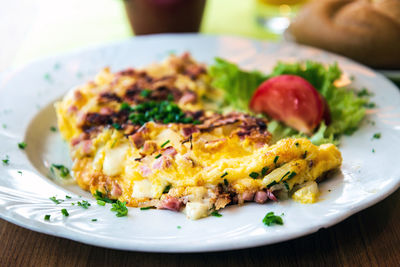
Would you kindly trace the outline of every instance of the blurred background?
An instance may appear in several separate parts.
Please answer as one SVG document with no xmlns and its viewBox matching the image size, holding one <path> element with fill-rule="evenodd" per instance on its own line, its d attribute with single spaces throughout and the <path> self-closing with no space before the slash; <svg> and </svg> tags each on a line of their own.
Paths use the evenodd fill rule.
<svg viewBox="0 0 400 267">
<path fill-rule="evenodd" d="M 0 71 L 16 67 L 38 58 L 89 46 L 127 39 L 133 35 L 161 32 L 194 32 L 198 30 L 206 34 L 220 34 L 241 36 L 271 41 L 290 40 L 317 47 L 347 56 L 381 71 L 393 79 L 400 79 L 400 54 L 399 50 L 400 36 L 400 0 L 377 0 L 373 1 L 361 0 L 189 0 L 71 0 L 67 1 L 55 0 L 0 0 L 0 37 L 2 41 L 0 47 Z M 286 30 L 297 12 L 298 16 L 290 26 L 291 31 Z"/>
</svg>

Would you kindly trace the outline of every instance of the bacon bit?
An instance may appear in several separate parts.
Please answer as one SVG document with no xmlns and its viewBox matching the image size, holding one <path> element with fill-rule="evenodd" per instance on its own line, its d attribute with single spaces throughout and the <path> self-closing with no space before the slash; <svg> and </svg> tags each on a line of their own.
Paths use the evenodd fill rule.
<svg viewBox="0 0 400 267">
<path fill-rule="evenodd" d="M 176 149 L 174 147 L 170 146 L 162 150 L 162 154 L 166 156 L 169 156 L 174 157 L 177 153 Z"/>
<path fill-rule="evenodd" d="M 139 167 L 143 177 L 146 177 L 152 174 L 152 172 L 150 168 L 146 165 L 142 165 Z"/>
<path fill-rule="evenodd" d="M 78 144 L 83 140 L 86 140 L 90 138 L 90 135 L 86 133 L 81 133 L 80 135 L 76 137 L 71 140 L 71 145 L 74 146 Z"/>
<path fill-rule="evenodd" d="M 99 112 L 101 115 L 112 115 L 114 111 L 109 107 L 102 107 Z"/>
<path fill-rule="evenodd" d="M 157 206 L 158 209 L 164 209 L 174 211 L 179 211 L 182 209 L 183 205 L 182 201 L 179 199 L 178 198 L 167 195 L 166 196 L 166 197 L 160 201 L 158 205 Z"/>
<path fill-rule="evenodd" d="M 275 195 L 271 191 L 267 190 L 267 194 L 269 199 L 273 201 L 278 201 L 278 200 Z"/>
<path fill-rule="evenodd" d="M 78 108 L 74 105 L 70 106 L 67 110 L 67 112 L 71 114 L 77 112 L 78 110 Z"/>
<path fill-rule="evenodd" d="M 269 196 L 267 192 L 263 191 L 258 191 L 255 193 L 254 200 L 256 202 L 262 204 L 266 202 L 269 198 Z"/>
<path fill-rule="evenodd" d="M 194 92 L 190 90 L 188 90 L 184 92 L 182 97 L 181 97 L 179 101 L 181 105 L 182 104 L 195 103 L 197 100 L 197 94 Z"/>
<path fill-rule="evenodd" d="M 139 131 L 134 134 L 129 136 L 129 140 L 137 147 L 135 148 L 139 148 L 144 145 L 145 141 L 143 134 L 141 131 Z"/>
<path fill-rule="evenodd" d="M 118 103 L 122 102 L 122 100 L 116 93 L 108 92 L 103 92 L 105 93 L 101 93 L 98 99 L 99 103 L 108 103 L 114 101 L 118 102 Z"/>
<path fill-rule="evenodd" d="M 242 198 L 245 201 L 253 201 L 255 193 L 250 191 L 245 191 L 244 193 L 243 191 Z"/>
<path fill-rule="evenodd" d="M 136 73 L 135 69 L 131 68 L 128 68 L 124 70 L 116 73 L 115 75 L 118 76 L 131 76 L 135 74 Z"/>
<path fill-rule="evenodd" d="M 82 143 L 82 150 L 84 154 L 89 154 L 91 153 L 93 148 L 92 144 L 92 140 L 84 140 L 80 143 Z"/>
<path fill-rule="evenodd" d="M 144 154 L 149 155 L 153 153 L 157 150 L 157 143 L 153 141 L 145 141 L 142 152 Z"/>
<path fill-rule="evenodd" d="M 170 157 L 166 156 L 161 156 L 161 157 L 155 160 L 153 166 L 151 166 L 155 169 L 159 169 L 160 170 L 168 168 L 172 165 L 172 161 L 171 161 Z"/>
<path fill-rule="evenodd" d="M 115 182 L 114 182 L 112 186 L 112 188 L 110 192 L 111 199 L 112 198 L 117 198 L 122 195 L 122 190 L 119 184 Z"/>
<path fill-rule="evenodd" d="M 78 90 L 75 90 L 74 93 L 74 100 L 77 101 L 81 100 L 83 97 L 82 93 Z"/>
<path fill-rule="evenodd" d="M 190 127 L 188 127 L 182 128 L 182 133 L 184 137 L 188 137 L 190 136 L 194 133 L 199 132 L 199 129 L 194 126 Z"/>
</svg>

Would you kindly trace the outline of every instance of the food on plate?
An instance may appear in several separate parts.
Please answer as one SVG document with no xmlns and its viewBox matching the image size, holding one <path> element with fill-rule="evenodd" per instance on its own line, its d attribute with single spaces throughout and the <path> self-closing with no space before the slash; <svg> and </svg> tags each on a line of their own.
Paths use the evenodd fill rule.
<svg viewBox="0 0 400 267">
<path fill-rule="evenodd" d="M 384 69 L 396 69 L 400 68 L 400 55 L 399 51 L 400 35 L 400 1 L 396 0 L 379 0 L 375 1 L 355 0 L 320 0 L 318 1 L 312 1 L 303 7 L 296 18 L 289 27 L 289 31 L 297 42 L 317 47 L 347 56 L 372 67 Z"/>
<path fill-rule="evenodd" d="M 79 186 L 95 195 L 118 201 L 132 207 L 152 207 L 184 212 L 189 219 L 199 219 L 232 204 L 241 204 L 247 201 L 262 203 L 292 196 L 297 202 L 312 203 L 318 199 L 319 190 L 317 184 L 329 171 L 337 169 L 341 165 L 342 157 L 337 147 L 332 144 L 315 145 L 307 138 L 286 138 L 274 142 L 268 128 L 269 121 L 264 117 L 237 109 L 228 110 L 226 106 L 226 91 L 212 84 L 216 79 L 215 70 L 210 72 L 205 65 L 198 63 L 187 53 L 180 56 L 171 55 L 164 63 L 150 65 L 143 69 L 129 69 L 115 73 L 106 68 L 97 75 L 94 80 L 72 89 L 64 98 L 55 104 L 60 132 L 69 143 L 73 162 L 72 173 Z M 242 78 L 259 83 L 261 79 L 249 77 L 260 73 L 242 71 Z"/>
</svg>

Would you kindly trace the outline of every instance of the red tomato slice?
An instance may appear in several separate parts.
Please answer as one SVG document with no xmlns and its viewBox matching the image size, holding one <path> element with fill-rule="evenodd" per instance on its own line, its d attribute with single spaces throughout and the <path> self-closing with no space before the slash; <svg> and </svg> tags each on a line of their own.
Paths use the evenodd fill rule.
<svg viewBox="0 0 400 267">
<path fill-rule="evenodd" d="M 324 99 L 310 83 L 301 77 L 294 75 L 281 75 L 264 81 L 255 92 L 250 103 L 250 109 L 256 112 L 264 113 L 275 119 L 281 121 L 295 129 L 308 134 L 311 134 L 321 121 L 323 117 L 326 117 L 328 123 L 329 115 L 329 109 Z"/>
</svg>

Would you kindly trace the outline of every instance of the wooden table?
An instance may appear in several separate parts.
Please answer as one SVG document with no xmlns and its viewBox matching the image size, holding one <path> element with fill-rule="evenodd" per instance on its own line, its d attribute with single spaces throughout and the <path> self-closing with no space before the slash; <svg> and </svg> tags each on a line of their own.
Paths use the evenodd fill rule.
<svg viewBox="0 0 400 267">
<path fill-rule="evenodd" d="M 333 227 L 321 230 L 314 234 L 294 240 L 273 245 L 243 250 L 210 253 L 172 254 L 130 252 L 107 249 L 81 244 L 76 242 L 33 232 L 9 223 L 0 219 L 0 266 L 116 266 L 219 266 L 312 266 L 400 266 L 400 190 L 397 190 L 394 194 L 376 205 L 353 216 Z"/>
</svg>

